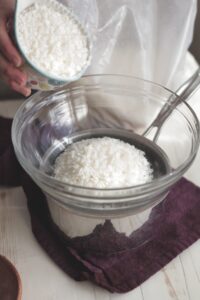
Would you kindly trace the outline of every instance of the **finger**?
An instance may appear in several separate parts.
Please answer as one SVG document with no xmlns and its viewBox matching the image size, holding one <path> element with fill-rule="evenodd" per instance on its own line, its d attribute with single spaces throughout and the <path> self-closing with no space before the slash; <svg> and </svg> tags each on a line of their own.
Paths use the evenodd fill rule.
<svg viewBox="0 0 200 300">
<path fill-rule="evenodd" d="M 10 65 L 5 69 L 4 73 L 10 80 L 15 81 L 20 85 L 23 86 L 25 86 L 27 82 L 27 75 L 18 69 L 13 67 L 14 66 Z"/>
<path fill-rule="evenodd" d="M 26 85 L 27 79 L 27 75 L 18 69 L 14 67 L 7 61 L 5 59 L 1 54 L 0 57 L 0 73 L 4 76 L 8 78 L 8 80 L 16 81 L 18 84 L 22 85 Z"/>
<path fill-rule="evenodd" d="M 26 79 L 26 75 L 11 65 L 0 55 L 0 76 L 3 80 L 5 82 L 15 91 L 20 93 L 26 97 L 27 97 L 31 94 L 31 90 L 25 86 L 27 78 Z"/>
<path fill-rule="evenodd" d="M 9 35 L 13 36 L 14 32 L 14 13 L 11 12 L 7 18 L 6 27 L 7 27 L 7 31 L 9 34 Z"/>
<path fill-rule="evenodd" d="M 2 18 L 0 20 L 0 49 L 3 54 L 14 66 L 19 67 L 22 63 L 22 59 L 20 55 L 12 42 L 8 34 L 6 24 L 6 20 Z"/>
<path fill-rule="evenodd" d="M 13 90 L 24 95 L 26 97 L 30 96 L 31 94 L 31 89 L 28 88 L 24 86 L 22 86 L 18 84 L 14 81 L 11 81 L 9 84 Z"/>
<path fill-rule="evenodd" d="M 13 90 L 21 94 L 26 97 L 30 96 L 31 94 L 31 89 L 27 88 L 26 86 L 22 86 L 18 84 L 18 83 L 14 81 L 10 81 L 10 79 L 4 75 L 5 76 L 1 76 L 2 80 Z"/>
<path fill-rule="evenodd" d="M 10 81 L 10 79 L 4 75 L 2 75 L 1 78 L 11 89 L 25 96 L 26 97 L 27 97 L 31 94 L 31 90 L 28 88 L 24 86 L 21 86 L 14 81 Z"/>
</svg>

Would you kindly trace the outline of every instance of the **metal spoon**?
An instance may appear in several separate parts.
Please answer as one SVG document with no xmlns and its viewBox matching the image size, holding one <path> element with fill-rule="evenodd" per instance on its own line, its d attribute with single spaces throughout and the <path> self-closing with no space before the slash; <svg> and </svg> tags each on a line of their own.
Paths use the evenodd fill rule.
<svg viewBox="0 0 200 300">
<path fill-rule="evenodd" d="M 150 135 L 151 133 L 151 140 L 155 142 L 156 142 L 159 136 L 161 130 L 164 123 L 171 113 L 176 107 L 179 104 L 183 101 L 188 101 L 191 96 L 195 93 L 200 86 L 200 68 L 177 90 L 175 94 L 170 97 L 166 103 L 162 108 L 155 119 L 143 133 L 142 136 L 146 137 Z"/>
</svg>

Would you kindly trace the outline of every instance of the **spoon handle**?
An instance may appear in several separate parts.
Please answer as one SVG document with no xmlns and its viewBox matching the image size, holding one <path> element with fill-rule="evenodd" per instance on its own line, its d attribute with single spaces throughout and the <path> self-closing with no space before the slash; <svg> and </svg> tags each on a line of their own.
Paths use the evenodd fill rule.
<svg viewBox="0 0 200 300">
<path fill-rule="evenodd" d="M 143 132 L 142 136 L 147 136 L 148 134 L 154 130 L 154 135 L 152 138 L 153 142 L 157 140 L 160 132 L 160 130 L 164 122 L 168 117 L 171 113 L 175 107 L 183 101 L 186 101 L 190 99 L 190 98 L 196 91 L 200 86 L 200 68 L 176 91 L 176 93 L 171 96 L 161 109 L 157 116 L 147 129 Z"/>
</svg>

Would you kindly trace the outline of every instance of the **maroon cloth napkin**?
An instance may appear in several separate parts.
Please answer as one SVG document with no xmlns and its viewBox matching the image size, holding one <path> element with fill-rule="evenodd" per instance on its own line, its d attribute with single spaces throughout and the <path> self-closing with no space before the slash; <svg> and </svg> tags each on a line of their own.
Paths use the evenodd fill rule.
<svg viewBox="0 0 200 300">
<path fill-rule="evenodd" d="M 10 186 L 15 186 L 22 185 L 27 198 L 28 206 L 31 218 L 32 230 L 38 242 L 55 263 L 69 275 L 76 280 L 88 280 L 112 292 L 122 293 L 130 291 L 142 283 L 158 271 L 185 249 L 196 241 L 200 236 L 200 188 L 183 178 L 175 185 L 171 192 L 165 200 L 154 208 L 153 208 L 149 218 L 142 228 L 127 237 L 122 233 L 118 233 L 114 228 L 111 221 L 107 220 L 103 225 L 98 225 L 90 235 L 82 237 L 70 238 L 61 231 L 52 220 L 44 194 L 21 168 L 18 163 L 14 154 L 10 136 L 11 120 L 0 118 L 0 184 Z M 135 244 L 141 233 L 152 237 L 149 241 L 135 249 Z M 104 245 L 107 245 L 106 250 Z"/>
</svg>

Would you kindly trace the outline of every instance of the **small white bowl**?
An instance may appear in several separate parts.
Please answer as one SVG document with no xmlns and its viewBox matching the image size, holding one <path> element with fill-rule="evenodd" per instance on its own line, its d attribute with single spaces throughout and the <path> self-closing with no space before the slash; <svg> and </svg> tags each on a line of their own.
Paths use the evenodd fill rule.
<svg viewBox="0 0 200 300">
<path fill-rule="evenodd" d="M 21 69 L 24 70 L 28 76 L 27 86 L 32 89 L 39 90 L 54 90 L 55 88 L 64 86 L 69 83 L 78 80 L 84 74 L 90 63 L 91 59 L 91 43 L 88 34 L 72 11 L 66 6 L 60 3 L 55 0 L 49 0 L 49 2 L 61 11 L 64 11 L 77 23 L 81 30 L 85 35 L 87 39 L 88 47 L 88 58 L 86 62 L 81 71 L 76 74 L 75 76 L 69 77 L 65 79 L 50 75 L 42 70 L 35 66 L 31 60 L 29 59 L 24 51 L 22 46 L 19 41 L 18 17 L 21 12 L 29 7 L 34 4 L 38 2 L 38 0 L 16 0 L 15 14 L 14 23 L 14 36 L 18 49 L 20 53 L 24 59 L 25 62 Z M 46 0 L 42 2 L 45 3 Z"/>
</svg>

